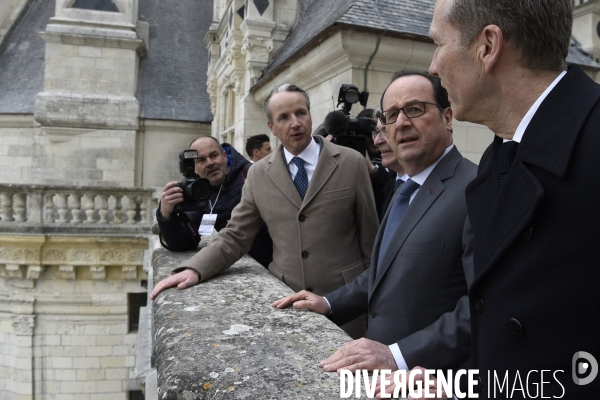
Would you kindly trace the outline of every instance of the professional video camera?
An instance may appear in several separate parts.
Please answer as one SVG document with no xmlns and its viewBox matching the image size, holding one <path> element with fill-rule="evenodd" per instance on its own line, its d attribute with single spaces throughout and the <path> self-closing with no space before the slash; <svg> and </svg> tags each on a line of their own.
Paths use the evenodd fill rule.
<svg viewBox="0 0 600 400">
<path fill-rule="evenodd" d="M 362 117 L 354 119 L 350 118 L 350 112 L 353 104 L 358 102 L 365 108 L 370 94 L 366 91 L 360 92 L 356 86 L 351 84 L 343 84 L 339 91 L 337 108 L 343 103 L 343 108 L 332 112 L 327 115 L 323 123 L 323 126 L 327 134 L 331 134 L 334 137 L 333 142 L 339 145 L 351 148 L 356 150 L 364 156 L 367 150 L 367 141 L 366 137 L 371 137 L 372 133 L 376 127 L 376 121 L 368 118 Z"/>
<path fill-rule="evenodd" d="M 210 197 L 211 191 L 211 187 L 210 183 L 207 179 L 199 177 L 195 172 L 195 160 L 198 156 L 197 150 L 185 150 L 179 153 L 179 163 L 180 171 L 184 177 L 182 181 L 176 184 L 183 190 L 184 201 L 175 206 L 174 211 L 178 213 L 189 211 L 206 209 L 208 204 L 206 200 Z"/>
</svg>

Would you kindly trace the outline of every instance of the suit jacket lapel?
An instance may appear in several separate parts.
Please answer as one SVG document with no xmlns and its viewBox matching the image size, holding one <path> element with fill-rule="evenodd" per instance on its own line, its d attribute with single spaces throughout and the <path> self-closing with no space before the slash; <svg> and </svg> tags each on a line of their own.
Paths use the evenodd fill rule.
<svg viewBox="0 0 600 400">
<path fill-rule="evenodd" d="M 374 278 L 374 283 L 369 293 L 369 299 L 377 286 L 396 257 L 408 236 L 417 224 L 445 189 L 443 180 L 447 179 L 453 175 L 457 164 L 462 158 L 455 146 L 438 164 L 430 174 L 415 196 L 395 232 L 389 248 L 383 256 L 382 263 L 373 270 L 376 275 Z M 387 224 L 387 220 L 389 216 L 389 208 L 376 238 L 373 260 L 378 260 L 382 234 Z M 400 190 L 400 187 L 394 196 L 391 205 L 393 203 Z"/>
<path fill-rule="evenodd" d="M 275 185 L 290 202 L 298 209 L 300 209 L 302 205 L 302 200 L 290 176 L 289 170 L 284 160 L 283 153 L 283 148 L 281 144 L 275 152 L 271 153 L 269 161 L 270 164 L 267 168 L 267 173 L 274 183 Z"/>
<path fill-rule="evenodd" d="M 302 205 L 302 207 L 306 207 L 315 197 L 324 186 L 337 168 L 338 164 L 334 157 L 339 154 L 339 150 L 331 143 L 318 137 L 314 137 L 320 145 L 322 145 L 318 163 L 312 177 Z"/>
</svg>

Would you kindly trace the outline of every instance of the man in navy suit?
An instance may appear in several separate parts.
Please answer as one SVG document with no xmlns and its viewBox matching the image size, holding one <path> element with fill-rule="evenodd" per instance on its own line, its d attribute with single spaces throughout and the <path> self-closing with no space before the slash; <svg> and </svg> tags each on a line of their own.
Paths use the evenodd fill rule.
<svg viewBox="0 0 600 400">
<path fill-rule="evenodd" d="M 474 238 L 474 279 L 469 291 L 471 320 L 473 368 L 480 369 L 483 387 L 478 398 L 533 398 L 536 392 L 543 398 L 592 399 L 600 394 L 600 378 L 596 378 L 600 356 L 600 206 L 600 87 L 577 66 L 566 67 L 572 27 L 571 0 L 437 0 L 430 35 L 438 46 L 430 67 L 430 73 L 440 76 L 452 102 L 455 118 L 486 125 L 497 135 L 482 157 L 477 177 L 466 189 L 468 215 Z M 509 388 L 502 390 L 488 378 L 488 372 L 507 379 Z M 512 389 L 519 378 L 522 389 Z"/>
</svg>

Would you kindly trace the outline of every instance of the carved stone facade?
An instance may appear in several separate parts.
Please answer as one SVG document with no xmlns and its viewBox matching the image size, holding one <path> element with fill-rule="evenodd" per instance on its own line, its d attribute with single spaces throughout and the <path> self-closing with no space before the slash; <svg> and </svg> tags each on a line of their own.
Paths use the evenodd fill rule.
<svg viewBox="0 0 600 400">
<path fill-rule="evenodd" d="M 268 64 L 272 51 L 282 44 L 295 21 L 298 4 L 296 0 L 258 0 L 246 1 L 238 0 L 220 1 L 216 0 L 214 9 L 213 22 L 205 37 L 205 42 L 209 51 L 210 59 L 207 75 L 207 86 L 211 101 L 211 108 L 215 118 L 212 125 L 212 135 L 220 140 L 229 142 L 239 150 L 244 148 L 247 137 L 263 133 L 269 134 L 261 106 L 257 105 L 251 90 Z M 277 139 L 272 136 L 272 145 L 277 144 Z"/>
<path fill-rule="evenodd" d="M 144 237 L 87 237 L 22 235 L 16 236 L 0 235 L 0 340 L 0 346 L 3 350 L 0 359 L 0 397 L 8 399 L 27 399 L 38 398 L 125 399 L 127 391 L 140 389 L 134 373 L 136 357 L 137 331 L 130 331 L 130 316 L 131 308 L 128 293 L 145 293 L 146 289 L 142 284 L 148 278 L 143 268 L 144 253 L 148 248 L 148 239 Z"/>
</svg>

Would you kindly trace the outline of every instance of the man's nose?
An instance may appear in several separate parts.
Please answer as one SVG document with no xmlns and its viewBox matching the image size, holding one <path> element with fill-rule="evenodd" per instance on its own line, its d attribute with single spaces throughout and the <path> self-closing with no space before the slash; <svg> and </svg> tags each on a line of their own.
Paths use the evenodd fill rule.
<svg viewBox="0 0 600 400">
<path fill-rule="evenodd" d="M 395 125 L 397 131 L 401 131 L 403 129 L 412 125 L 412 121 L 411 118 L 407 117 L 405 113 L 403 111 L 399 111 Z"/>
<path fill-rule="evenodd" d="M 439 76 L 438 73 L 436 62 L 436 59 L 437 49 L 432 59 L 429 69 L 429 74 L 433 76 Z"/>
</svg>

